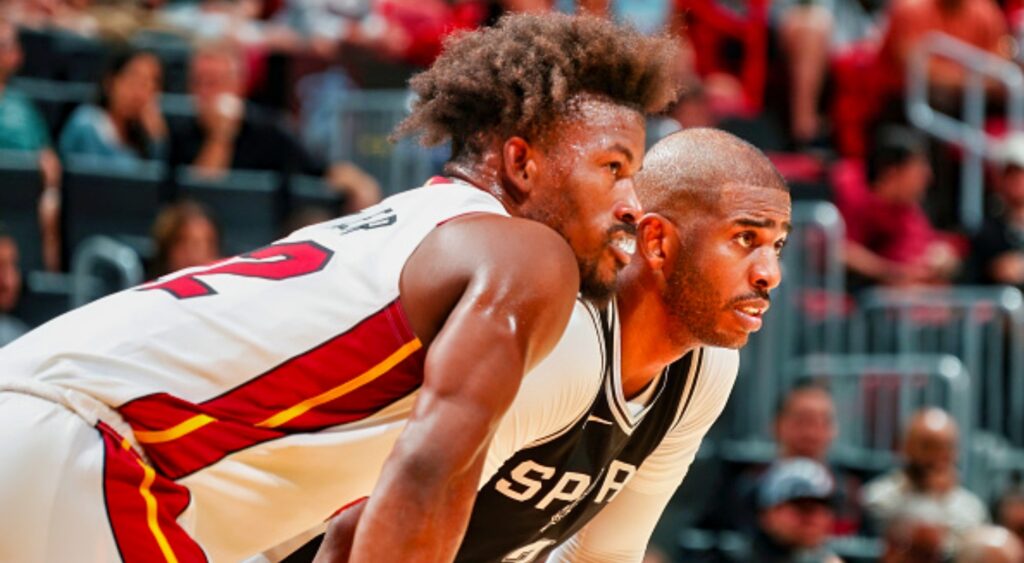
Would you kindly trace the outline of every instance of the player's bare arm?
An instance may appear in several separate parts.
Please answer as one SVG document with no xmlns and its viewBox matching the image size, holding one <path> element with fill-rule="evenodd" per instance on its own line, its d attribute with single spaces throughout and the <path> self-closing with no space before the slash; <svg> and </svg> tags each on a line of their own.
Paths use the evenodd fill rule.
<svg viewBox="0 0 1024 563">
<path fill-rule="evenodd" d="M 409 422 L 392 453 L 357 525 L 350 560 L 355 561 L 449 561 L 460 543 L 474 499 L 487 446 L 500 419 L 513 400 L 523 374 L 545 356 L 556 343 L 570 315 L 579 284 L 576 262 L 564 241 L 551 230 L 534 222 L 488 216 L 459 218 L 430 235 L 408 261 L 401 279 L 402 300 L 415 331 L 428 348 L 423 385 Z"/>
</svg>

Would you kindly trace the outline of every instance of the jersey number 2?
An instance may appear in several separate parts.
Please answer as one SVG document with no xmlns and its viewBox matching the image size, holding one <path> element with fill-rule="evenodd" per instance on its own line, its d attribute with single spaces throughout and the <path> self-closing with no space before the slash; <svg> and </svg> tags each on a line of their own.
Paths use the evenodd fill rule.
<svg viewBox="0 0 1024 563">
<path fill-rule="evenodd" d="M 282 280 L 302 276 L 322 270 L 333 255 L 332 251 L 312 241 L 302 241 L 271 245 L 240 256 L 244 261 L 230 261 L 216 263 L 202 270 L 193 271 L 175 278 L 143 286 L 139 290 L 165 290 L 179 299 L 184 299 L 216 294 L 214 289 L 198 278 L 218 274 L 224 274 L 273 280 Z"/>
</svg>

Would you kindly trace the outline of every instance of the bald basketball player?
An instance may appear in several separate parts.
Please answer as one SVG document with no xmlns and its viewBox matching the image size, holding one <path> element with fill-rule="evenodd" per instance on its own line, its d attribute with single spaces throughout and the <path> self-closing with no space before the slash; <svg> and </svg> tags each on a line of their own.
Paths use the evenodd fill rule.
<svg viewBox="0 0 1024 563">
<path fill-rule="evenodd" d="M 618 299 L 606 309 L 579 302 L 568 329 L 551 355 L 527 376 L 488 453 L 487 465 L 466 536 L 455 559 L 461 562 L 530 561 L 640 561 L 654 526 L 692 461 L 702 439 L 724 407 L 738 370 L 738 352 L 753 331 L 759 330 L 773 290 L 780 281 L 779 256 L 790 229 L 790 197 L 784 180 L 759 150 L 733 136 L 717 130 L 698 129 L 679 132 L 654 145 L 636 179 L 637 190 L 647 210 L 638 227 L 638 247 L 629 266 L 621 273 Z M 344 561 L 359 509 L 357 505 L 334 521 L 317 561 Z"/>
<path fill-rule="evenodd" d="M 0 561 L 42 561 L 239 561 L 325 521 L 355 496 L 374 491 L 354 540 L 353 561 L 441 561 L 453 557 L 469 516 L 489 442 L 527 370 L 538 364 L 559 340 L 579 292 L 596 301 L 607 300 L 632 247 L 637 205 L 632 180 L 644 153 L 644 112 L 660 110 L 674 95 L 672 40 L 648 37 L 597 18 L 519 15 L 453 39 L 432 68 L 412 80 L 418 99 L 401 132 L 421 133 L 428 143 L 452 141 L 447 175 L 350 216 L 306 228 L 262 249 L 208 266 L 184 270 L 70 312 L 0 349 Z"/>
</svg>

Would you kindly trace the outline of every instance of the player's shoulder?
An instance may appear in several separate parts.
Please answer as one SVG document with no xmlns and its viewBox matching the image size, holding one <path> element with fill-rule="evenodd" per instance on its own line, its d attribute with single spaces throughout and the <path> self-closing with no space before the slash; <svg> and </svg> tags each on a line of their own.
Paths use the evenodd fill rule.
<svg viewBox="0 0 1024 563">
<path fill-rule="evenodd" d="M 703 346 L 692 352 L 693 356 L 690 364 L 692 372 L 695 398 L 725 400 L 731 391 L 737 377 L 739 364 L 739 350 L 707 346 Z"/>
<path fill-rule="evenodd" d="M 554 230 L 537 221 L 494 214 L 479 213 L 458 217 L 438 227 L 424 242 L 423 247 L 450 256 L 481 276 L 493 271 L 506 279 L 520 279 L 528 283 L 533 292 L 543 292 L 547 287 L 574 296 L 579 285 L 577 260 L 567 242 Z"/>
</svg>

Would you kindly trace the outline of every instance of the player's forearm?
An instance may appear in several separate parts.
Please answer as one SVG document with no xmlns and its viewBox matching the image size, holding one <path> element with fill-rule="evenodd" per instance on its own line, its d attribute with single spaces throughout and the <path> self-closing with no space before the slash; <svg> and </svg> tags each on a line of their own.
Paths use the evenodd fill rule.
<svg viewBox="0 0 1024 563">
<path fill-rule="evenodd" d="M 349 561 L 355 563 L 387 561 L 424 562 L 449 561 L 453 559 L 465 532 L 475 496 L 482 464 L 478 461 L 460 472 L 435 465 L 428 461 L 424 464 L 411 460 L 386 477 L 387 481 L 368 503 L 357 527 Z"/>
</svg>

